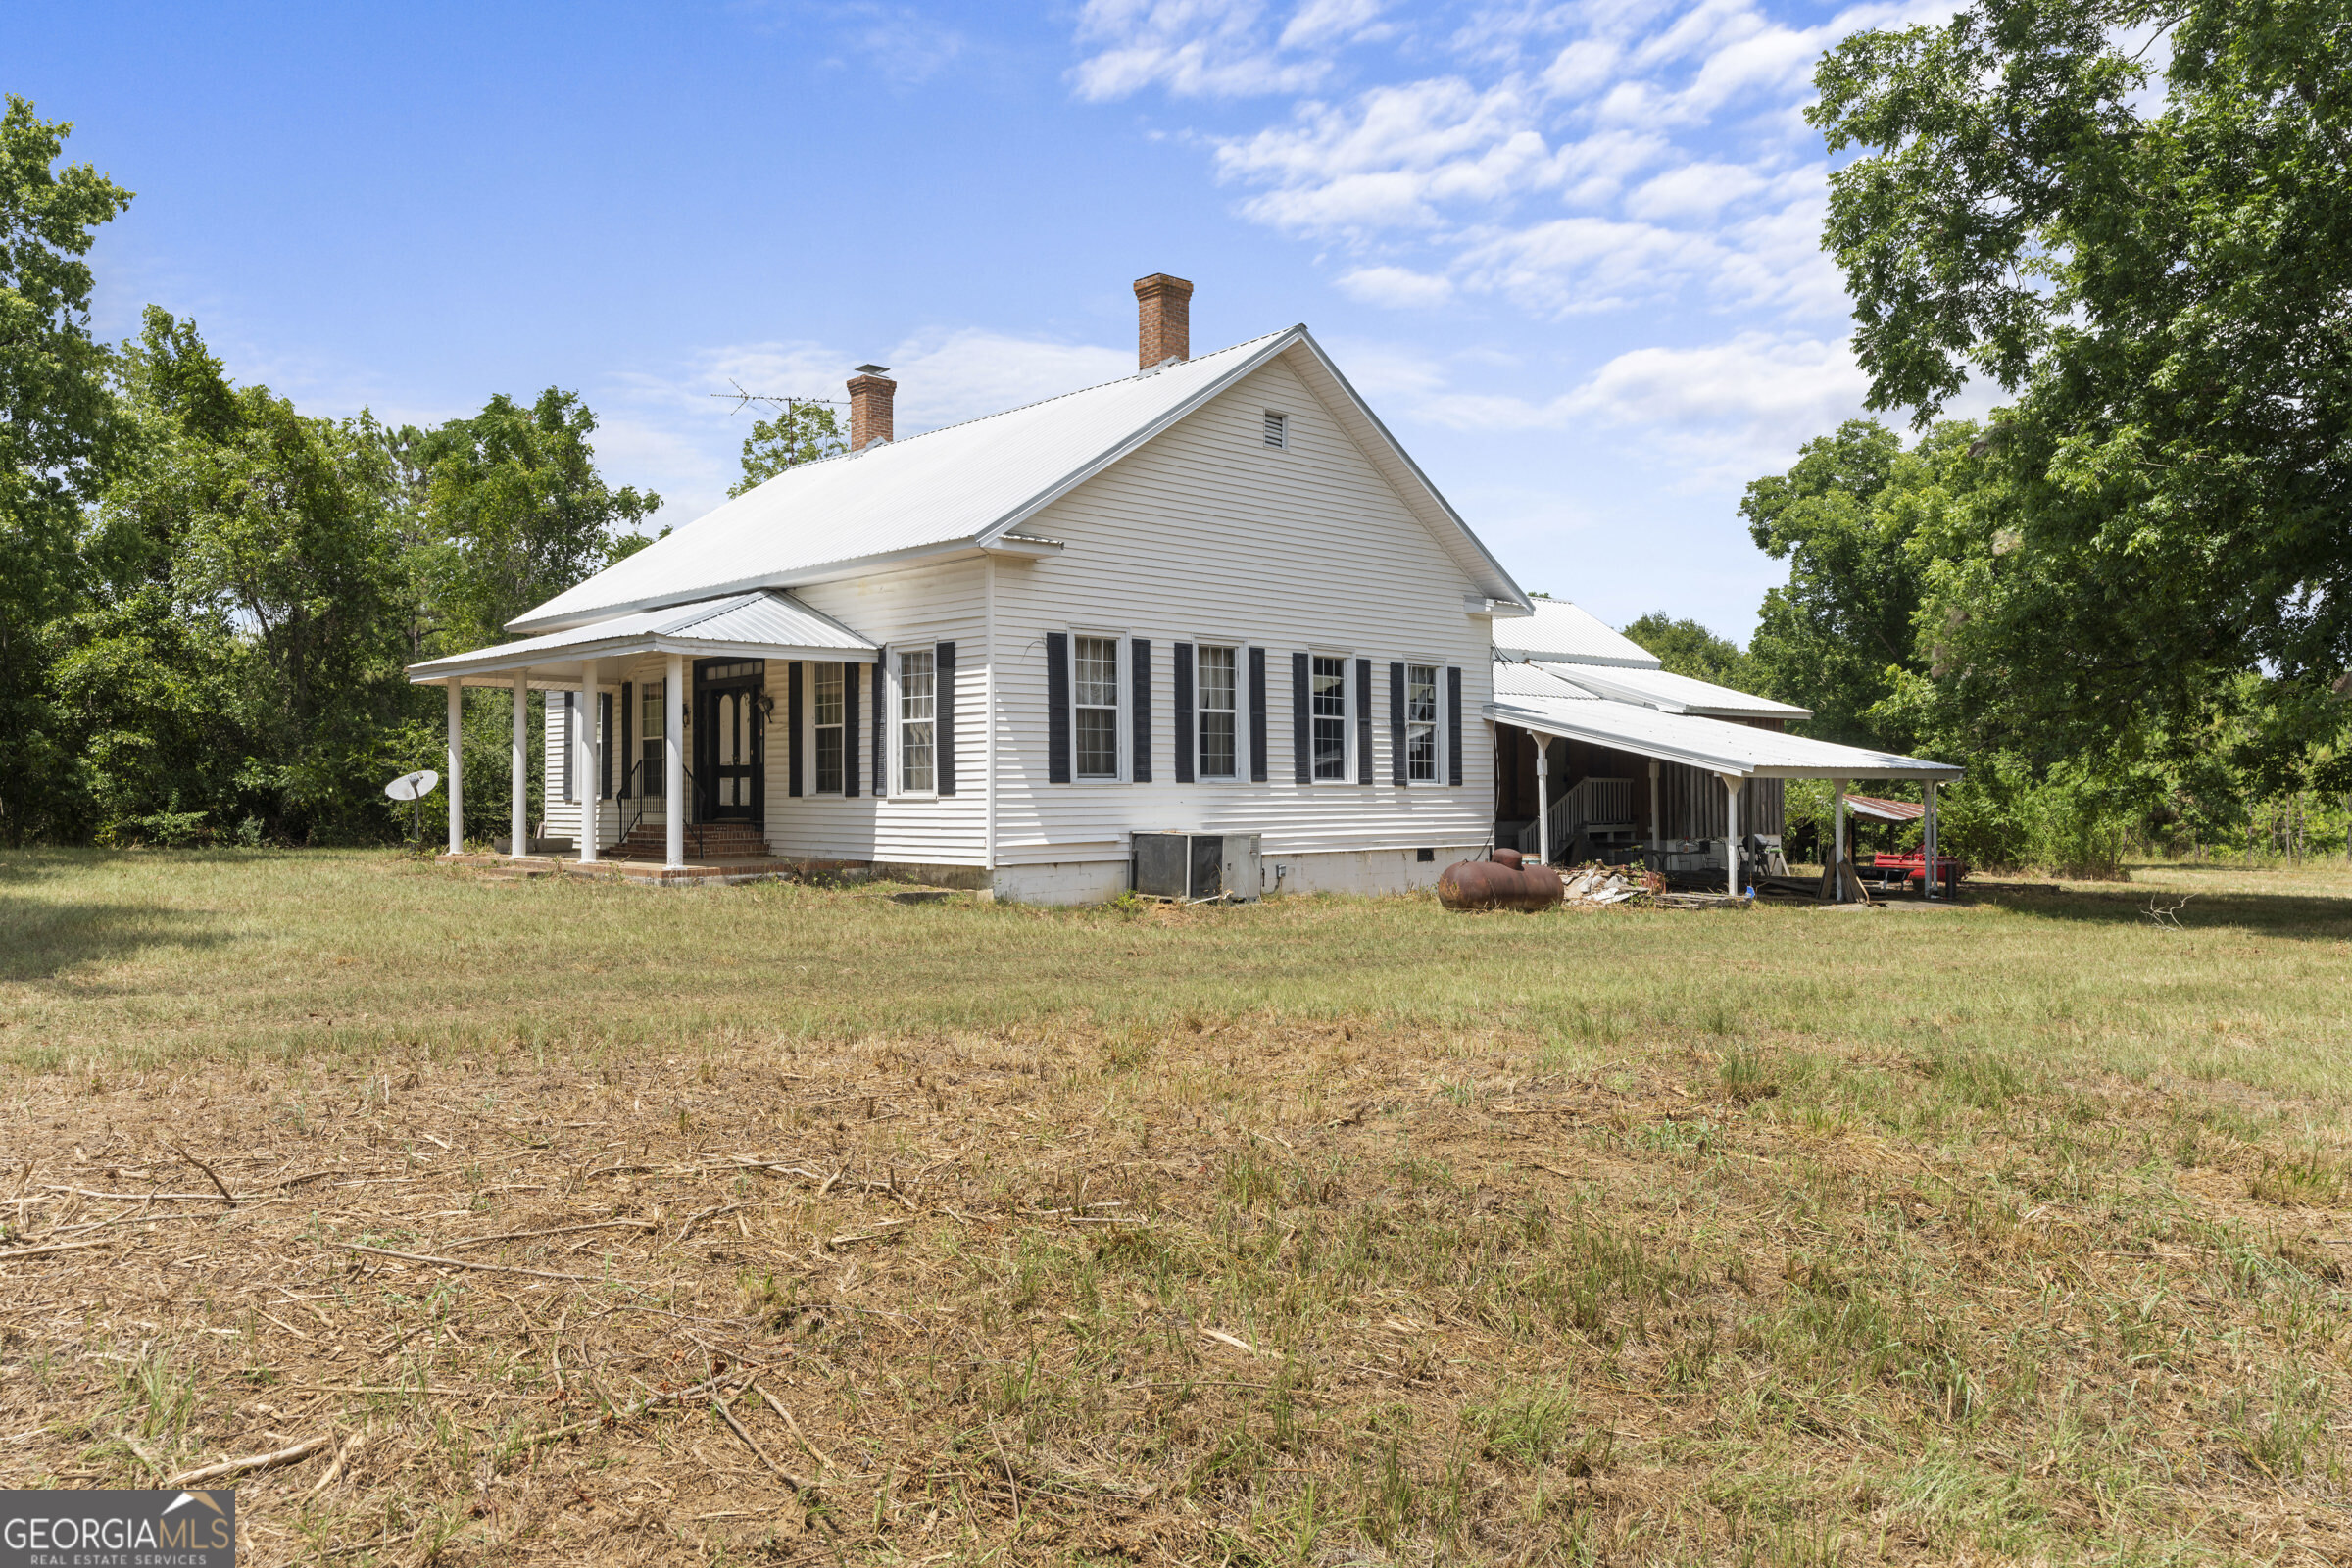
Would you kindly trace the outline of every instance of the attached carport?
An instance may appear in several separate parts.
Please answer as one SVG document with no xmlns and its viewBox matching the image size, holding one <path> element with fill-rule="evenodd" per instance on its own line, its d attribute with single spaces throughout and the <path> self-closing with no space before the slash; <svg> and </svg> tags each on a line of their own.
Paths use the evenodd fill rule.
<svg viewBox="0 0 2352 1568">
<path fill-rule="evenodd" d="M 1724 783 L 1728 802 L 1727 882 L 1732 896 L 1739 895 L 1740 795 L 1749 779 L 1829 779 L 1836 792 L 1834 864 L 1841 867 L 1846 859 L 1844 789 L 1848 779 L 1916 780 L 1923 786 L 1924 848 L 1930 868 L 1936 864 L 1936 786 L 1965 776 L 1961 768 L 1933 760 L 1835 744 L 1735 722 L 1595 697 L 1570 681 L 1531 665 L 1496 664 L 1495 700 L 1484 709 L 1488 719 L 1542 734 L 1589 742 L 1640 757 L 1678 763 L 1713 773 Z M 1547 792 L 1546 763 L 1538 752 L 1538 791 Z M 1845 898 L 1845 878 L 1832 877 L 1837 899 Z M 1923 879 L 1928 898 L 1935 895 L 1935 876 Z M 1548 860 L 1547 838 L 1539 851 Z M 1548 821 L 1547 802 L 1540 820 Z"/>
</svg>

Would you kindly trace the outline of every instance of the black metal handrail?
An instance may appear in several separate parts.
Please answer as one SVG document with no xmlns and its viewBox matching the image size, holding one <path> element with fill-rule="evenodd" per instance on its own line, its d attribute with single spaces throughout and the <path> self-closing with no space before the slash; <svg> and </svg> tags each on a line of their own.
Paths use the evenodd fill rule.
<svg viewBox="0 0 2352 1568">
<path fill-rule="evenodd" d="M 654 763 L 642 758 L 623 767 L 620 785 L 624 799 L 633 797 L 635 804 L 634 813 L 620 830 L 619 837 L 623 842 L 643 820 L 645 803 L 650 792 L 644 787 L 646 779 L 652 776 Z M 696 802 L 695 819 L 685 823 L 686 831 L 692 835 L 692 854 L 696 859 L 702 858 L 704 846 L 704 820 L 710 813 L 702 808 L 701 784 L 690 767 L 682 767 L 689 794 Z M 682 803 L 666 801 L 666 780 L 664 776 L 665 809 L 679 809 Z M 661 763 L 665 774 L 666 759 Z"/>
</svg>

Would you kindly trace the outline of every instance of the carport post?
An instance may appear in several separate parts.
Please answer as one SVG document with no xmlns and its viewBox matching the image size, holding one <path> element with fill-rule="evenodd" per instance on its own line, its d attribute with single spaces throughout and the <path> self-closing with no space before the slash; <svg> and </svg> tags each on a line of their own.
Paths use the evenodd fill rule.
<svg viewBox="0 0 2352 1568">
<path fill-rule="evenodd" d="M 1845 778 L 1834 778 L 1833 783 L 1833 855 L 1831 872 L 1834 902 L 1845 902 L 1843 866 L 1846 858 L 1845 842 L 1846 830 Z"/>
<path fill-rule="evenodd" d="M 1659 797 L 1660 765 L 1659 760 L 1651 760 L 1647 765 L 1649 785 L 1651 843 L 1654 848 L 1661 838 L 1661 808 Z"/>
<path fill-rule="evenodd" d="M 1734 898 L 1740 897 L 1740 800 L 1743 779 L 1737 775 L 1721 774 L 1727 793 L 1727 875 L 1729 895 Z"/>
<path fill-rule="evenodd" d="M 1537 747 L 1535 763 L 1539 803 L 1539 846 L 1540 863 L 1550 864 L 1550 849 L 1548 827 L 1548 798 L 1547 785 L 1548 763 L 1548 738 L 1530 731 L 1530 737 Z"/>
<path fill-rule="evenodd" d="M 464 853 L 464 822 L 462 798 L 464 685 L 462 678 L 453 678 L 447 683 L 448 853 L 453 856 Z"/>
<path fill-rule="evenodd" d="M 1924 833 L 1923 896 L 1928 899 L 1936 899 L 1938 870 L 1936 782 L 1931 779 L 1923 782 Z"/>
<path fill-rule="evenodd" d="M 526 667 L 515 671 L 513 682 L 511 838 L 511 858 L 528 855 L 528 671 Z"/>
</svg>

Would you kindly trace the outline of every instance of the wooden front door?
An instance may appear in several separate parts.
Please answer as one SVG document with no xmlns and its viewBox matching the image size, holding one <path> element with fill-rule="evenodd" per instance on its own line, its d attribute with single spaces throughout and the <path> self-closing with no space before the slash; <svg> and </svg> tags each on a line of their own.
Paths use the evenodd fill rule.
<svg viewBox="0 0 2352 1568">
<path fill-rule="evenodd" d="M 763 728 L 763 664 L 762 661 L 703 661 L 696 668 L 694 733 L 697 819 L 705 821 L 739 820 L 758 823 L 763 820 L 764 774 Z"/>
</svg>

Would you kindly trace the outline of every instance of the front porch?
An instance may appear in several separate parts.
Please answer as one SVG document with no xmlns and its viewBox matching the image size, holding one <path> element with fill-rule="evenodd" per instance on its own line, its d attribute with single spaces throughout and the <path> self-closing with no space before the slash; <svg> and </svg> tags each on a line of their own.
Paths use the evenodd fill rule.
<svg viewBox="0 0 2352 1568">
<path fill-rule="evenodd" d="M 650 884 L 729 882 L 805 873 L 806 862 L 774 855 L 765 841 L 763 737 L 772 702 L 765 689 L 769 664 L 872 658 L 876 645 L 781 592 L 763 590 L 631 615 L 410 666 L 411 681 L 447 688 L 449 862 L 501 864 L 514 876 L 602 875 Z M 467 853 L 465 842 L 464 693 L 469 685 L 513 690 L 512 802 L 503 854 Z M 530 694 L 549 696 L 542 754 L 549 760 L 541 820 L 530 821 Z M 566 702 L 560 742 L 553 697 Z M 560 840 L 574 853 L 550 853 Z"/>
</svg>

